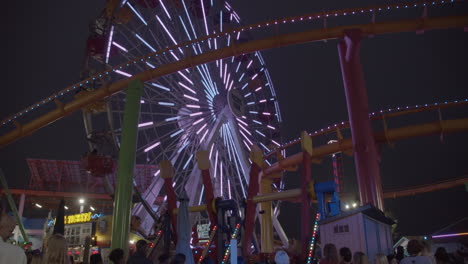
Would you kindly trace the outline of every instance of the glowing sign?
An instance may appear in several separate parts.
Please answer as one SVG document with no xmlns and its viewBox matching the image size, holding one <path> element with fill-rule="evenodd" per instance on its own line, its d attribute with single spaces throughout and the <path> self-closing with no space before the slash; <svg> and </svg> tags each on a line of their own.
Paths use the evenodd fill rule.
<svg viewBox="0 0 468 264">
<path fill-rule="evenodd" d="M 91 221 L 92 218 L 90 217 L 92 216 L 91 212 L 87 212 L 89 213 L 84 213 L 72 215 L 66 216 L 64 218 L 64 223 L 67 224 L 71 224 L 82 223 Z"/>
</svg>

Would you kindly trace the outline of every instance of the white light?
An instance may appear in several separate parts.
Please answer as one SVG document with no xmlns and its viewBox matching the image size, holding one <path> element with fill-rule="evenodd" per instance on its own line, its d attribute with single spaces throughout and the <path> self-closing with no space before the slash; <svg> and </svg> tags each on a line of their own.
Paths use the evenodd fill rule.
<svg viewBox="0 0 468 264">
<path fill-rule="evenodd" d="M 93 211 L 95 211 L 95 208 L 91 206 L 90 205 L 90 210 Z"/>
<path fill-rule="evenodd" d="M 119 70 L 114 71 L 119 74 L 127 77 L 131 77 L 132 75 L 126 72 L 121 71 Z"/>
<path fill-rule="evenodd" d="M 79 199 L 79 204 L 84 204 L 85 200 L 82 198 Z"/>
<path fill-rule="evenodd" d="M 151 120 L 150 122 L 140 123 L 138 126 L 139 128 L 142 127 L 153 125 L 153 123 Z"/>
<path fill-rule="evenodd" d="M 184 131 L 184 129 L 182 129 L 170 135 L 171 138 L 176 136 Z"/>
<path fill-rule="evenodd" d="M 164 120 L 168 122 L 180 119 L 180 117 L 178 116 L 175 117 L 167 118 Z"/>
<path fill-rule="evenodd" d="M 65 210 L 66 210 L 70 209 L 66 206 L 64 206 Z"/>
<path fill-rule="evenodd" d="M 350 207 L 347 203 L 345 206 L 346 209 L 349 209 Z"/>
<path fill-rule="evenodd" d="M 129 242 L 130 244 L 134 244 L 136 242 L 134 240 L 130 240 Z"/>
<path fill-rule="evenodd" d="M 131 4 L 127 2 L 127 4 L 131 9 L 139 18 L 146 26 L 147 24 L 147 23 L 139 13 L 134 8 Z"/>
<path fill-rule="evenodd" d="M 248 69 L 251 65 L 253 62 L 253 60 L 251 60 L 248 64 L 246 68 Z"/>
<path fill-rule="evenodd" d="M 164 102 L 158 102 L 159 105 L 168 106 L 175 106 L 175 104 L 174 103 Z"/>
<path fill-rule="evenodd" d="M 178 74 L 180 75 L 191 84 L 193 85 L 194 83 L 185 75 L 181 72 L 179 70 Z"/>
<path fill-rule="evenodd" d="M 177 45 L 178 44 L 175 39 L 174 39 L 172 35 L 166 27 L 159 17 L 159 16 L 156 15 L 156 17 L 159 22 L 169 36 L 175 45 Z M 161 2 L 162 4 L 162 1 Z"/>
<path fill-rule="evenodd" d="M 148 147 L 143 151 L 146 152 L 147 152 L 156 147 L 160 145 L 160 142 L 156 142 L 156 143 Z"/>
<path fill-rule="evenodd" d="M 160 85 L 156 83 L 151 83 L 152 85 L 158 88 L 162 89 L 166 91 L 170 91 L 170 89 L 164 86 Z"/>
<path fill-rule="evenodd" d="M 109 37 L 107 50 L 106 55 L 106 63 L 110 62 L 109 61 L 110 52 L 112 43 L 113 34 L 114 30 L 114 26 L 112 24 Z"/>
<path fill-rule="evenodd" d="M 357 203 L 353 203 L 352 206 L 354 208 L 358 207 L 357 206 Z"/>
<path fill-rule="evenodd" d="M 242 119 L 236 118 L 236 120 L 246 126 L 248 126 L 248 124 L 241 120 Z"/>
<path fill-rule="evenodd" d="M 207 125 L 207 123 L 206 123 L 196 132 L 197 136 Z"/>
<path fill-rule="evenodd" d="M 149 67 L 154 69 L 155 67 L 155 66 L 148 62 L 145 62 Z"/>
<path fill-rule="evenodd" d="M 36 203 L 35 206 L 39 208 L 42 208 L 42 205 Z"/>
<path fill-rule="evenodd" d="M 135 34 L 136 37 L 148 47 L 151 51 L 156 52 L 156 50 L 148 43 L 141 37 L 137 34 Z"/>
<path fill-rule="evenodd" d="M 275 130 L 275 128 L 269 125 L 267 125 L 267 127 L 273 130 Z"/>
<path fill-rule="evenodd" d="M 257 88 L 256 87 L 255 92 L 257 92 L 263 88 L 261 86 Z"/>
<path fill-rule="evenodd" d="M 260 124 L 258 125 L 262 125 L 262 123 L 258 121 L 253 119 L 252 121 L 255 123 Z"/>
<path fill-rule="evenodd" d="M 158 176 L 160 174 L 160 170 L 156 171 L 156 173 L 154 175 L 154 177 Z"/>
</svg>

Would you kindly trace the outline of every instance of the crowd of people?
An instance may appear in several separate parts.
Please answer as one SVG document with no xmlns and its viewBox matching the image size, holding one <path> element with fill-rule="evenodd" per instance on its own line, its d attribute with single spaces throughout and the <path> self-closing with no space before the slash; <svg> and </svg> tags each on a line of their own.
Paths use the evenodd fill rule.
<svg viewBox="0 0 468 264">
<path fill-rule="evenodd" d="M 454 254 L 448 254 L 445 248 L 439 247 L 432 255 L 431 246 L 425 241 L 412 240 L 408 242 L 406 249 L 407 255 L 401 246 L 397 248 L 395 254 L 386 255 L 382 253 L 376 254 L 371 261 L 365 253 L 359 251 L 353 253 L 348 247 L 343 247 L 338 250 L 334 244 L 326 244 L 321 251 L 322 258 L 320 259 L 318 264 L 368 264 L 372 262 L 375 264 L 465 264 L 468 256 L 462 252 L 457 252 Z M 72 257 L 68 255 L 68 247 L 66 239 L 62 234 L 53 234 L 45 239 L 42 247 L 42 251 L 36 250 L 26 253 L 19 247 L 6 242 L 11 237 L 16 224 L 14 219 L 8 215 L 4 214 L 0 216 L 0 264 L 73 264 L 74 262 Z M 145 240 L 139 240 L 136 244 L 136 251 L 126 259 L 124 250 L 119 248 L 112 250 L 108 256 L 109 261 L 114 264 L 153 264 L 152 260 L 148 259 L 147 255 L 149 246 Z M 177 254 L 173 256 L 163 254 L 158 259 L 158 263 L 163 264 L 185 264 L 187 258 L 182 254 Z M 286 251 L 280 250 L 275 255 L 273 262 L 263 262 L 266 263 L 285 264 L 296 263 Z M 92 254 L 89 260 L 89 264 L 103 264 L 103 257 L 99 254 Z M 207 264 L 215 263 L 208 256 L 202 263 Z M 240 257 L 238 263 L 241 264 L 245 263 L 244 259 Z"/>
</svg>

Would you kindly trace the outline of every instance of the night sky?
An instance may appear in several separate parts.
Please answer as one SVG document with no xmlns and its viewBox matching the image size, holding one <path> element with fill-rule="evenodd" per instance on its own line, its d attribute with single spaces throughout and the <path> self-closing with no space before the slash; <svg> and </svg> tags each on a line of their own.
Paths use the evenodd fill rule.
<svg viewBox="0 0 468 264">
<path fill-rule="evenodd" d="M 86 0 L 76 1 L 53 1 L 45 2 L 8 1 L 2 20 L 2 47 L 3 55 L 2 72 L 4 82 L 0 99 L 0 117 L 5 117 L 58 90 L 78 81 L 80 71 L 84 56 L 89 21 L 98 15 L 105 1 Z M 468 98 L 468 34 L 461 29 L 431 31 L 424 34 L 404 33 L 374 37 L 363 41 L 362 50 L 362 61 L 368 93 L 370 111 L 409 105 L 421 104 Z M 285 141 L 297 138 L 302 130 L 313 131 L 347 119 L 346 103 L 336 45 L 338 41 L 327 41 L 293 46 L 262 52 L 278 95 L 283 120 L 282 134 Z M 381 168 L 384 190 L 414 186 L 457 177 L 468 176 L 468 138 L 466 133 L 445 135 L 442 142 L 439 136 L 434 136 L 397 142 L 394 147 L 382 146 L 382 159 Z M 0 150 L 0 165 L 3 169 L 11 186 L 17 188 L 27 187 L 29 174 L 25 158 L 37 158 L 67 160 L 77 160 L 87 149 L 81 113 L 78 112 Z M 468 194 L 463 186 L 433 193 L 385 201 L 386 208 L 399 222 L 398 231 L 404 234 L 423 234 L 435 231 L 461 218 L 468 216 Z M 249 24 L 286 16 L 303 14 L 311 12 L 383 3 L 383 1 L 362 1 L 348 4 L 342 1 L 287 1 L 256 0 L 252 1 L 233 1 L 233 5 L 245 23 Z M 298 237 L 298 226 L 287 216 L 297 211 L 298 205 L 282 207 L 282 215 L 280 219 L 290 235 Z M 331 160 L 326 159 L 319 165 L 312 165 L 312 175 L 317 181 L 330 180 L 332 176 Z M 353 157 L 344 158 L 345 186 L 348 191 L 356 191 L 356 184 Z M 437 111 L 420 116 L 390 122 L 390 127 L 437 120 Z M 466 107 L 442 112 L 448 118 L 467 117 L 468 111 Z M 430 9 L 429 16 L 462 12 L 461 5 L 456 8 Z M 296 188 L 300 177 L 290 172 L 287 176 L 287 188 Z M 363 23 L 371 21 L 369 17 L 355 22 Z M 396 19 L 403 14 L 398 13 L 389 19 Z M 350 24 L 355 20 L 342 20 Z M 329 22 L 328 26 L 333 26 L 335 22 Z"/>
</svg>

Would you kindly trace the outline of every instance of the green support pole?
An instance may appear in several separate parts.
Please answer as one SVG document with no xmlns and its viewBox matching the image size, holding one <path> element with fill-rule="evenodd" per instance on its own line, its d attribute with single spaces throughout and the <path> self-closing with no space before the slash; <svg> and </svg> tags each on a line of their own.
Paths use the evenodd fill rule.
<svg viewBox="0 0 468 264">
<path fill-rule="evenodd" d="M 24 242 L 28 243 L 29 241 L 28 236 L 27 236 L 23 226 L 22 219 L 19 218 L 18 212 L 15 204 L 10 192 L 9 191 L 8 185 L 6 180 L 2 169 L 0 169 L 0 180 L 3 187 L 5 191 L 5 193 L 11 209 L 15 217 L 24 241 Z"/>
<path fill-rule="evenodd" d="M 135 156 L 137 140 L 138 125 L 140 109 L 140 99 L 143 92 L 143 83 L 138 80 L 133 80 L 126 89 L 126 100 L 125 104 L 120 149 L 118 162 L 117 185 L 114 204 L 111 244 L 111 249 L 120 248 L 128 252 L 129 235 L 130 227 L 130 219 L 132 200 L 133 177 L 135 162 Z"/>
</svg>

